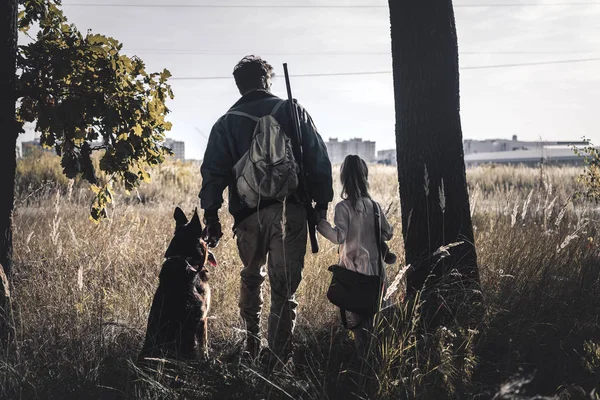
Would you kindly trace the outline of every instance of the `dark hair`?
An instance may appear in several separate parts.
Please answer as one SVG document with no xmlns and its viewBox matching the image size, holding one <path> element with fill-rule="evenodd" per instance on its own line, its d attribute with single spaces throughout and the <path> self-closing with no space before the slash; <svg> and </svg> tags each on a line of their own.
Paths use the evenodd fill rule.
<svg viewBox="0 0 600 400">
<path fill-rule="evenodd" d="M 356 155 L 348 155 L 345 159 L 341 167 L 342 198 L 350 200 L 354 205 L 360 197 L 370 197 L 368 190 L 369 189 L 368 176 L 368 169 L 367 165 L 363 159 Z"/>
<path fill-rule="evenodd" d="M 244 94 L 251 90 L 260 89 L 268 90 L 269 86 L 268 81 L 274 76 L 273 67 L 259 56 L 251 55 L 247 55 L 239 61 L 237 65 L 234 67 L 233 74 L 236 84 L 240 92 Z"/>
</svg>

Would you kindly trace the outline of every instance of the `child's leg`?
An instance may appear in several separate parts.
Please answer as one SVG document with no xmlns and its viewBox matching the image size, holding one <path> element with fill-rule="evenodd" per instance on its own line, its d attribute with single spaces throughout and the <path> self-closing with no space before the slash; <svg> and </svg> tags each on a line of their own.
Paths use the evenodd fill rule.
<svg viewBox="0 0 600 400">
<path fill-rule="evenodd" d="M 354 324 L 352 329 L 358 358 L 362 361 L 366 360 L 369 354 L 372 335 L 372 319 L 363 317 L 357 314 L 352 313 L 348 313 L 350 324 Z"/>
<path fill-rule="evenodd" d="M 358 365 L 359 379 L 358 384 L 360 388 L 365 387 L 369 382 L 373 376 L 373 367 L 376 355 L 376 343 L 372 317 L 368 318 L 357 316 L 361 320 L 360 324 L 352 329 L 354 335 Z"/>
</svg>

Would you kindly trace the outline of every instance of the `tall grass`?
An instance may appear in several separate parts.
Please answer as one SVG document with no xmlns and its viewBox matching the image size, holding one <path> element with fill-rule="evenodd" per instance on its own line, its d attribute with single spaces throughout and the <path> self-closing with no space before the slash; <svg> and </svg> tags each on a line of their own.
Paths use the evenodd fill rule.
<svg viewBox="0 0 600 400">
<path fill-rule="evenodd" d="M 302 281 L 298 292 L 299 316 L 296 334 L 295 369 L 265 376 L 259 366 L 240 364 L 236 356 L 244 334 L 237 308 L 240 264 L 231 232 L 227 231 L 216 253 L 220 265 L 211 271 L 212 299 L 210 329 L 211 362 L 182 365 L 163 361 L 150 369 L 141 369 L 134 364 L 140 346 L 163 255 L 173 230 L 172 214 L 175 204 L 190 212 L 198 205 L 197 194 L 201 183 L 197 164 L 170 163 L 153 170 L 153 181 L 129 196 L 119 194 L 109 220 L 95 226 L 87 219 L 89 196 L 84 183 L 63 181 L 56 160 L 48 158 L 41 174 L 29 160 L 19 162 L 17 207 L 14 220 L 15 260 L 13 291 L 17 336 L 16 347 L 0 358 L 0 395 L 5 398 L 203 398 L 230 399 L 289 398 L 316 399 L 375 398 L 388 399 L 493 398 L 504 382 L 530 381 L 525 387 L 505 385 L 503 398 L 511 398 L 511 388 L 538 394 L 576 397 L 571 393 L 590 393 L 600 378 L 600 329 L 597 316 L 600 304 L 598 213 L 594 205 L 573 198 L 577 168 L 549 168 L 541 170 L 516 167 L 479 168 L 467 171 L 486 316 L 475 326 L 453 323 L 433 331 L 422 330 L 419 301 L 410 306 L 403 302 L 403 288 L 393 295 L 396 306 L 384 313 L 377 326 L 380 331 L 368 364 L 357 362 L 350 333 L 340 328 L 338 312 L 325 297 L 330 276 L 326 266 L 336 262 L 337 248 L 321 239 L 321 253 L 307 256 Z M 397 233 L 390 246 L 399 254 L 403 254 L 396 172 L 392 167 L 372 167 L 370 180 L 373 196 L 383 204 Z M 404 262 L 402 258 L 387 272 L 393 278 Z M 222 211 L 223 227 L 231 226 L 231 218 Z M 269 299 L 267 290 L 264 313 L 268 312 Z"/>
</svg>

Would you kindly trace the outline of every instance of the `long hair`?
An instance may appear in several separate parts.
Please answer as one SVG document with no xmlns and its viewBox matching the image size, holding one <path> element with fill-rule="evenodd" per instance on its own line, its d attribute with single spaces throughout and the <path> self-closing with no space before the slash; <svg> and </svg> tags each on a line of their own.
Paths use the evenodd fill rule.
<svg viewBox="0 0 600 400">
<path fill-rule="evenodd" d="M 369 189 L 368 176 L 368 169 L 367 165 L 363 159 L 356 155 L 348 155 L 342 164 L 341 168 L 342 198 L 350 200 L 353 205 L 356 205 L 358 199 L 362 197 L 370 197 L 368 190 Z"/>
</svg>

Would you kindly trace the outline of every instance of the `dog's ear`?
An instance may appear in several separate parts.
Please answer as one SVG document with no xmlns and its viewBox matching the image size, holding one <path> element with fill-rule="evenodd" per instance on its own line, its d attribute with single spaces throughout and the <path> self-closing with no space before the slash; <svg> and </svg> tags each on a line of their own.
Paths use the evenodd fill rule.
<svg viewBox="0 0 600 400">
<path fill-rule="evenodd" d="M 199 238 L 202 234 L 202 225 L 198 214 L 197 207 L 194 212 L 194 214 L 191 220 L 190 219 L 189 227 L 194 235 Z"/>
<path fill-rule="evenodd" d="M 176 226 L 180 226 L 184 225 L 188 223 L 188 220 L 185 214 L 181 209 L 180 207 L 176 207 L 175 211 L 173 216 L 176 221 Z"/>
</svg>

